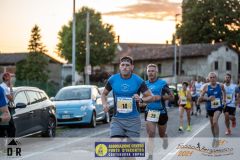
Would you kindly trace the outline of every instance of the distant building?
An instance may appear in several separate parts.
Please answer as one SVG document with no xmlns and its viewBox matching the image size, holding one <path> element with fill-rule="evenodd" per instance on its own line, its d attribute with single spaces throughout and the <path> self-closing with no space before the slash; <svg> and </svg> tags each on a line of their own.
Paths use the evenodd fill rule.
<svg viewBox="0 0 240 160">
<path fill-rule="evenodd" d="M 7 71 L 8 72 L 12 73 L 13 76 L 13 78 L 16 72 L 16 66 L 17 62 L 19 62 L 26 59 L 28 53 L 0 53 L 0 74 Z M 60 85 L 62 82 L 61 76 L 62 70 L 62 64 L 66 62 L 54 58 L 49 56 L 50 55 L 46 55 L 49 59 L 48 70 L 50 71 L 49 74 L 49 81 L 51 81 L 55 83 Z"/>
<path fill-rule="evenodd" d="M 177 78 L 178 82 L 185 80 L 189 80 L 194 78 L 197 76 L 206 77 L 211 70 L 217 73 L 219 77 L 219 81 L 223 81 L 225 73 L 229 71 L 232 75 L 233 82 L 237 82 L 239 71 L 238 69 L 239 63 L 238 53 L 232 49 L 224 43 L 216 43 L 214 44 L 194 44 L 182 45 L 177 47 Z M 134 57 L 134 72 L 146 78 L 146 67 L 149 63 L 153 63 L 157 64 L 159 69 L 159 73 L 161 77 L 165 77 L 170 84 L 173 80 L 174 70 L 174 45 L 162 44 L 147 44 L 125 43 L 120 43 L 118 48 L 122 48 L 117 50 L 115 59 L 112 64 L 112 70 L 117 73 L 118 69 L 119 61 L 120 57 L 128 55 Z"/>
<path fill-rule="evenodd" d="M 62 74 L 61 72 L 62 78 L 62 84 L 61 84 L 62 86 L 66 85 L 67 82 L 70 86 L 72 83 L 72 64 L 63 64 L 62 69 Z M 83 74 L 78 74 L 77 70 L 75 73 L 75 80 L 76 84 L 82 84 L 84 83 Z M 70 80 L 69 81 L 69 82 L 66 81 Z"/>
</svg>

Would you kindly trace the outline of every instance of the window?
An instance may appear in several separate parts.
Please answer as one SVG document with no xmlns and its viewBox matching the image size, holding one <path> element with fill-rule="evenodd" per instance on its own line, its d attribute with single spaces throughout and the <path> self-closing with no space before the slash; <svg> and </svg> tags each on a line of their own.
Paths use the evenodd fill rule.
<svg viewBox="0 0 240 160">
<path fill-rule="evenodd" d="M 159 74 L 161 74 L 162 68 L 161 64 L 156 65 L 158 66 L 158 70 Z"/>
<path fill-rule="evenodd" d="M 214 64 L 214 70 L 218 70 L 218 61 L 215 61 Z"/>
<path fill-rule="evenodd" d="M 46 95 L 44 93 L 40 92 L 39 92 L 41 96 L 42 101 L 43 101 L 47 99 L 48 99 Z"/>
<path fill-rule="evenodd" d="M 27 91 L 28 96 L 30 101 L 30 104 L 34 104 L 38 102 L 40 99 L 38 95 L 37 96 L 37 92 L 33 91 Z"/>
<path fill-rule="evenodd" d="M 226 62 L 226 69 L 227 71 L 231 71 L 231 62 Z"/>
<path fill-rule="evenodd" d="M 60 100 L 58 101 L 62 100 L 64 101 L 67 100 L 77 100 L 90 99 L 90 88 L 80 88 L 78 87 L 70 88 L 66 87 L 68 88 L 64 88 L 59 91 L 55 97 L 55 100 Z"/>
<path fill-rule="evenodd" d="M 14 102 L 15 104 L 19 103 L 23 103 L 27 105 L 28 103 L 27 97 L 26 96 L 24 92 L 23 91 L 18 93 L 17 94 L 15 97 Z"/>
</svg>

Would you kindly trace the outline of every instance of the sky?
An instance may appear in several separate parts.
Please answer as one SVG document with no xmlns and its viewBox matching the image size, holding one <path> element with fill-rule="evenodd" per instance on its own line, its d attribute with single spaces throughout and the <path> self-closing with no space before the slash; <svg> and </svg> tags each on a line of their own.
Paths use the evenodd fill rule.
<svg viewBox="0 0 240 160">
<path fill-rule="evenodd" d="M 182 0 L 75 0 L 76 6 L 76 11 L 82 7 L 87 6 L 94 9 L 102 14 L 103 23 L 113 24 L 115 33 L 120 36 L 120 42 L 125 43 L 166 43 L 167 40 L 171 41 L 173 33 L 175 32 L 175 14 L 181 14 L 181 4 Z M 31 30 L 35 24 L 39 26 L 41 30 L 42 41 L 50 54 L 55 52 L 58 41 L 58 33 L 63 25 L 67 25 L 70 20 L 72 20 L 73 8 L 73 0 L 0 0 L 0 53 L 27 52 L 28 45 L 31 34 Z"/>
</svg>

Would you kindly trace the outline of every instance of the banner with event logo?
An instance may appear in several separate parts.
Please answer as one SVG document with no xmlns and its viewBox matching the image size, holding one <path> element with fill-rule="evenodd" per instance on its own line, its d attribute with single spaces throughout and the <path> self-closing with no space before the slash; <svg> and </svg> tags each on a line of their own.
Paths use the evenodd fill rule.
<svg viewBox="0 0 240 160">
<path fill-rule="evenodd" d="M 95 142 L 95 157 L 145 157 L 145 143 L 143 142 Z"/>
<path fill-rule="evenodd" d="M 149 155 L 149 148 L 153 148 L 153 160 L 176 160 L 183 159 L 194 160 L 199 159 L 210 160 L 214 159 L 223 160 L 229 159 L 236 160 L 240 158 L 239 145 L 240 139 L 237 137 L 233 138 L 229 137 L 220 137 L 216 146 L 216 141 L 212 138 L 195 138 L 191 137 L 175 138 L 168 138 L 167 143 L 168 145 L 163 148 L 164 144 L 162 139 L 158 137 L 153 139 L 153 144 L 148 144 L 148 138 L 130 139 L 112 139 L 110 138 L 85 137 L 81 138 L 39 138 L 3 139 L 5 138 L 0 139 L 0 159 L 23 160 L 54 160 L 52 159 L 65 160 L 67 159 L 76 160 L 82 159 L 87 160 L 109 160 L 133 157 L 137 160 L 146 160 Z"/>
</svg>

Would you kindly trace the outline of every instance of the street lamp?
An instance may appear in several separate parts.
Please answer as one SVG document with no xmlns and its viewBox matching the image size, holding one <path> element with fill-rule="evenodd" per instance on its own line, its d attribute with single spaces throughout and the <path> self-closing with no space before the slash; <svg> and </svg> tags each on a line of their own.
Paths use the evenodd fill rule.
<svg viewBox="0 0 240 160">
<path fill-rule="evenodd" d="M 176 36 L 177 38 L 176 34 L 176 30 L 175 32 L 174 41 L 174 82 L 176 85 L 177 81 L 177 45 L 176 42 L 177 44 L 176 38 L 177 40 Z M 175 21 L 176 27 L 175 27 L 177 31 L 177 17 L 181 14 L 175 14 Z"/>
<path fill-rule="evenodd" d="M 75 20 L 76 22 L 75 17 L 75 0 L 73 0 L 73 16 L 72 31 L 72 85 L 75 85 L 75 62 L 76 64 L 75 57 L 75 46 L 76 48 L 75 41 L 75 24 L 76 26 Z"/>
<path fill-rule="evenodd" d="M 89 34 L 90 27 L 89 16 L 89 12 L 87 12 L 86 23 L 86 57 L 85 72 L 85 84 L 90 84 L 89 75 L 91 75 L 91 71 L 90 58 L 90 43 L 89 36 L 90 32 Z"/>
</svg>

